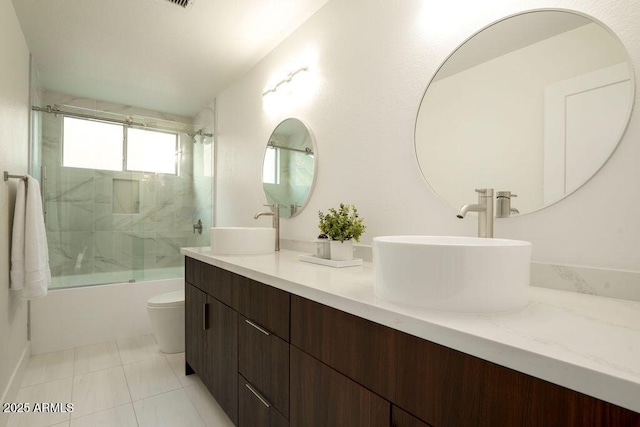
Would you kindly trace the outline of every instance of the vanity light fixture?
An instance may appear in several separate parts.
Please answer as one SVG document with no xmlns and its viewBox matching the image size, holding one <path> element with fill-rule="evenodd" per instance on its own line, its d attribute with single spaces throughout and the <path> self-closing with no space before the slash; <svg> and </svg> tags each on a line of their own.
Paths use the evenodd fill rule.
<svg viewBox="0 0 640 427">
<path fill-rule="evenodd" d="M 291 82 L 292 79 L 298 74 L 304 71 L 308 71 L 308 67 L 307 66 L 303 66 L 294 71 L 289 73 L 286 78 L 276 83 L 274 86 L 263 91 L 263 97 L 269 94 L 270 93 L 275 93 L 281 85 Z"/>
</svg>

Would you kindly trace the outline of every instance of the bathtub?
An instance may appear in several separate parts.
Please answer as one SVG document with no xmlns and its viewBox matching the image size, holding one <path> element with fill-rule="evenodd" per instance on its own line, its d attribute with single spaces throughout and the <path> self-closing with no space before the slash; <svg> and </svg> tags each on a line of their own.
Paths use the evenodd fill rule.
<svg viewBox="0 0 640 427">
<path fill-rule="evenodd" d="M 151 327 L 146 311 L 146 301 L 152 296 L 167 292 L 184 289 L 184 277 L 179 278 L 150 280 L 149 275 L 145 272 L 146 280 L 132 283 L 128 282 L 57 289 L 51 286 L 47 296 L 31 301 L 30 318 L 31 355 L 36 355 L 64 349 L 95 344 L 143 335 L 151 333 Z M 109 273 L 108 278 L 115 277 Z"/>
</svg>

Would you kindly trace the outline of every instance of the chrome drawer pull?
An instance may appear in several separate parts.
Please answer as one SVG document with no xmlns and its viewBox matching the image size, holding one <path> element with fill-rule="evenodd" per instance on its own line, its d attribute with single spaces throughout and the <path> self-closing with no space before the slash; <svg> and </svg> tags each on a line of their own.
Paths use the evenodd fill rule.
<svg viewBox="0 0 640 427">
<path fill-rule="evenodd" d="M 246 318 L 245 322 L 250 325 L 264 334 L 268 336 L 270 336 L 270 332 L 269 332 L 263 328 L 251 321 L 247 319 Z"/>
<path fill-rule="evenodd" d="M 271 406 L 266 399 L 249 384 L 245 382 L 245 386 L 268 408 Z"/>
</svg>

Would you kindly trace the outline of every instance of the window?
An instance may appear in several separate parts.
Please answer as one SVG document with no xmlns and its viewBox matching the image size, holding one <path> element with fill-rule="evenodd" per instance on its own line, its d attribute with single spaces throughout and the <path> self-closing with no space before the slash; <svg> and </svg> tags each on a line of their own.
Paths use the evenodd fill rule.
<svg viewBox="0 0 640 427">
<path fill-rule="evenodd" d="M 127 164 L 126 169 L 130 171 L 140 171 L 171 174 L 176 174 L 177 134 L 171 133 L 132 128 L 127 128 Z"/>
<path fill-rule="evenodd" d="M 263 183 L 270 184 L 279 184 L 280 180 L 279 172 L 280 154 L 280 149 L 271 147 L 265 151 L 265 155 L 263 165 Z"/>
<path fill-rule="evenodd" d="M 178 137 L 177 133 L 127 127 L 123 125 L 93 120 L 64 117 L 63 122 L 63 167 L 71 167 L 117 171 L 134 171 L 170 174 L 177 174 Z"/>
<path fill-rule="evenodd" d="M 64 117 L 63 122 L 63 166 L 72 167 L 118 171 L 122 170 L 123 146 L 123 129 L 122 125 L 90 120 Z"/>
</svg>

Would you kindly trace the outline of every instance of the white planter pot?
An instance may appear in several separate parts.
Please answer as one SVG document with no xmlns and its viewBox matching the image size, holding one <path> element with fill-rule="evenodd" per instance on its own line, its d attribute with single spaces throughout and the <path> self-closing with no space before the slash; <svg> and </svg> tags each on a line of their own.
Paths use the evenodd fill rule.
<svg viewBox="0 0 640 427">
<path fill-rule="evenodd" d="M 337 261 L 348 261 L 353 259 L 353 240 L 346 240 L 343 242 L 331 240 L 330 243 L 330 259 Z"/>
</svg>

